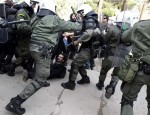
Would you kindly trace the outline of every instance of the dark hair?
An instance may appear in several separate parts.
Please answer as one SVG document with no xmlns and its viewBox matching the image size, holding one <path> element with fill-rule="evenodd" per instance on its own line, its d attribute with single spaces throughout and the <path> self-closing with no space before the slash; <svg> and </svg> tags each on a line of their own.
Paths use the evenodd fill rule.
<svg viewBox="0 0 150 115">
<path fill-rule="evenodd" d="M 57 57 L 60 55 L 63 55 L 64 57 L 63 59 L 65 63 L 67 59 L 67 57 L 65 53 L 60 53 Z"/>
<path fill-rule="evenodd" d="M 70 15 L 70 20 L 71 22 L 75 22 L 77 21 L 73 19 L 72 16 L 76 14 L 73 13 L 71 14 Z"/>
<path fill-rule="evenodd" d="M 105 14 L 104 13 L 103 17 L 106 17 L 107 21 L 109 20 L 109 16 Z"/>
</svg>

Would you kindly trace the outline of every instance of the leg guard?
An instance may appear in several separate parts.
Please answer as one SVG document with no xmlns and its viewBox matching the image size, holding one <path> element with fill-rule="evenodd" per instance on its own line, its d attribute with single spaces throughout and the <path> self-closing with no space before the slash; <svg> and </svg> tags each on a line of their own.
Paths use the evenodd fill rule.
<svg viewBox="0 0 150 115">
<path fill-rule="evenodd" d="M 11 103 L 7 103 L 9 104 L 5 107 L 6 109 L 7 110 L 14 113 L 19 114 L 21 115 L 25 113 L 25 109 L 23 108 L 21 108 L 21 104 L 26 100 L 24 99 L 23 99 L 18 96 L 16 97 L 11 99 L 10 102 Z"/>
<path fill-rule="evenodd" d="M 126 99 L 123 97 L 122 96 L 121 109 L 121 114 L 119 115 L 133 115 L 133 101 L 130 101 Z"/>
<path fill-rule="evenodd" d="M 105 81 L 108 70 L 107 71 L 102 68 L 99 76 L 99 83 L 101 81 Z"/>
<path fill-rule="evenodd" d="M 114 94 L 116 85 L 117 85 L 117 82 L 111 81 L 110 84 L 105 87 L 106 92 L 105 93 L 105 97 L 108 99 Z"/>
<path fill-rule="evenodd" d="M 77 64 L 73 61 L 71 64 L 71 67 L 69 75 L 69 81 L 76 81 L 76 80 L 78 73 L 78 68 Z"/>
<path fill-rule="evenodd" d="M 34 80 L 38 83 L 39 83 L 41 87 L 49 87 L 50 85 L 50 83 L 49 83 L 45 81 L 46 82 L 41 82 L 36 79 Z"/>
<path fill-rule="evenodd" d="M 69 81 L 65 83 L 62 83 L 61 86 L 66 89 L 73 90 L 75 89 L 75 85 L 77 85 L 75 83 L 76 77 L 78 73 L 77 71 L 76 73 L 77 67 L 76 65 L 73 61 L 71 64 L 71 68 L 69 76 Z"/>
</svg>

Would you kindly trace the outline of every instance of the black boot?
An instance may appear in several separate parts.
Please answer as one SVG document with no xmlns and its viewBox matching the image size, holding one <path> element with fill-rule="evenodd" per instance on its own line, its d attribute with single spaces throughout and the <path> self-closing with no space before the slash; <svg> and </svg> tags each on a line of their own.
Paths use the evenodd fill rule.
<svg viewBox="0 0 150 115">
<path fill-rule="evenodd" d="M 10 64 L 5 66 L 8 76 L 14 76 L 15 68 L 15 64 Z"/>
<path fill-rule="evenodd" d="M 74 81 L 69 81 L 65 83 L 62 83 L 61 86 L 66 89 L 74 90 L 75 89 L 75 85 L 76 85 Z"/>
<path fill-rule="evenodd" d="M 77 81 L 78 84 L 89 84 L 90 82 L 90 80 L 88 76 L 83 76 L 81 80 Z"/>
<path fill-rule="evenodd" d="M 5 63 L 4 65 L 3 63 L 0 69 L 0 74 L 3 74 L 7 72 L 5 67 Z"/>
<path fill-rule="evenodd" d="M 45 81 L 43 84 L 43 87 L 49 87 L 50 85 L 51 84 Z"/>
<path fill-rule="evenodd" d="M 104 81 L 99 81 L 96 85 L 96 86 L 99 90 L 103 90 L 102 89 L 104 86 Z"/>
<path fill-rule="evenodd" d="M 108 99 L 114 94 L 116 85 L 117 85 L 117 82 L 113 81 L 111 81 L 110 84 L 105 87 L 106 92 L 105 93 L 105 97 Z"/>
<path fill-rule="evenodd" d="M 21 115 L 25 113 L 25 109 L 23 108 L 21 108 L 21 104 L 25 101 L 25 99 L 21 99 L 18 95 L 17 97 L 11 99 L 10 102 L 11 103 L 7 103 L 9 104 L 4 108 L 7 110 L 13 113 Z"/>
<path fill-rule="evenodd" d="M 150 106 L 148 106 L 148 111 L 147 115 L 150 115 Z"/>
</svg>

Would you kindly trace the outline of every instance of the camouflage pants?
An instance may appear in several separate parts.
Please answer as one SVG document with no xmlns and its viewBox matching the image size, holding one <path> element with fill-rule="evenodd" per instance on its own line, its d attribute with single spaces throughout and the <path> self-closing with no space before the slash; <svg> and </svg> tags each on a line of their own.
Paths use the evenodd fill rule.
<svg viewBox="0 0 150 115">
<path fill-rule="evenodd" d="M 106 78 L 106 76 L 108 72 L 112 67 L 112 60 L 111 62 L 108 58 L 104 58 L 102 61 L 102 67 L 100 72 L 99 81 L 100 81 L 104 82 Z M 114 67 L 113 71 L 111 75 L 112 75 L 111 81 L 113 81 L 118 82 L 119 78 L 118 80 L 117 74 L 119 69 L 118 67 Z"/>
<path fill-rule="evenodd" d="M 22 99 L 27 99 L 35 93 L 38 89 L 42 88 L 42 83 L 44 83 L 47 79 L 50 74 L 50 70 L 51 56 L 47 57 L 49 58 L 45 58 L 40 54 L 42 53 L 37 52 L 33 52 L 32 50 L 31 55 L 32 57 L 35 61 L 36 65 L 35 68 L 36 66 L 35 74 L 35 78 L 31 81 L 32 82 L 28 84 L 25 88 L 19 95 Z"/>
<path fill-rule="evenodd" d="M 84 65 L 88 59 L 89 61 L 90 57 L 91 59 L 90 50 L 89 48 L 83 48 L 79 53 L 72 63 L 71 64 L 71 70 L 69 76 L 69 80 L 72 81 L 76 81 L 76 80 L 78 73 L 79 72 L 81 76 L 82 78 L 82 76 L 86 76 L 87 75 L 87 71 L 85 69 Z"/>
<path fill-rule="evenodd" d="M 145 74 L 141 71 L 139 71 L 136 75 L 134 80 L 132 81 L 134 82 L 129 83 L 125 83 L 123 82 L 121 86 L 121 90 L 123 93 L 123 99 L 124 97 L 127 101 L 133 103 L 131 102 L 136 101 L 137 97 L 138 97 L 138 93 L 139 93 L 143 85 L 147 85 L 147 95 L 146 99 L 148 103 L 149 108 L 150 106 L 150 75 L 147 75 Z M 132 106 L 126 104 L 126 105 L 123 106 L 121 110 L 121 115 L 133 115 L 133 110 Z"/>
</svg>

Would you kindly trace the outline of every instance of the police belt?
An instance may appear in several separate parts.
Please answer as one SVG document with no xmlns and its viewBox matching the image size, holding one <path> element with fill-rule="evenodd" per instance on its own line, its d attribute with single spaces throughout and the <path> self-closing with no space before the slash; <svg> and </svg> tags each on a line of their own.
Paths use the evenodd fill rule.
<svg viewBox="0 0 150 115">
<path fill-rule="evenodd" d="M 139 69 L 141 72 L 142 70 L 144 74 L 149 75 L 150 75 L 150 64 L 147 63 L 143 61 L 142 60 L 139 64 Z"/>
<path fill-rule="evenodd" d="M 145 61 L 141 60 L 142 57 L 137 56 L 133 55 L 132 58 L 133 56 L 134 62 L 139 62 L 139 71 L 143 71 L 144 74 L 149 75 L 150 75 L 150 64 L 146 63 Z"/>
<path fill-rule="evenodd" d="M 35 44 L 39 46 L 39 50 L 42 54 L 42 55 L 47 57 L 48 55 L 53 53 L 54 49 L 54 47 L 44 42 L 41 43 L 36 41 L 32 41 L 33 44 Z"/>
</svg>

